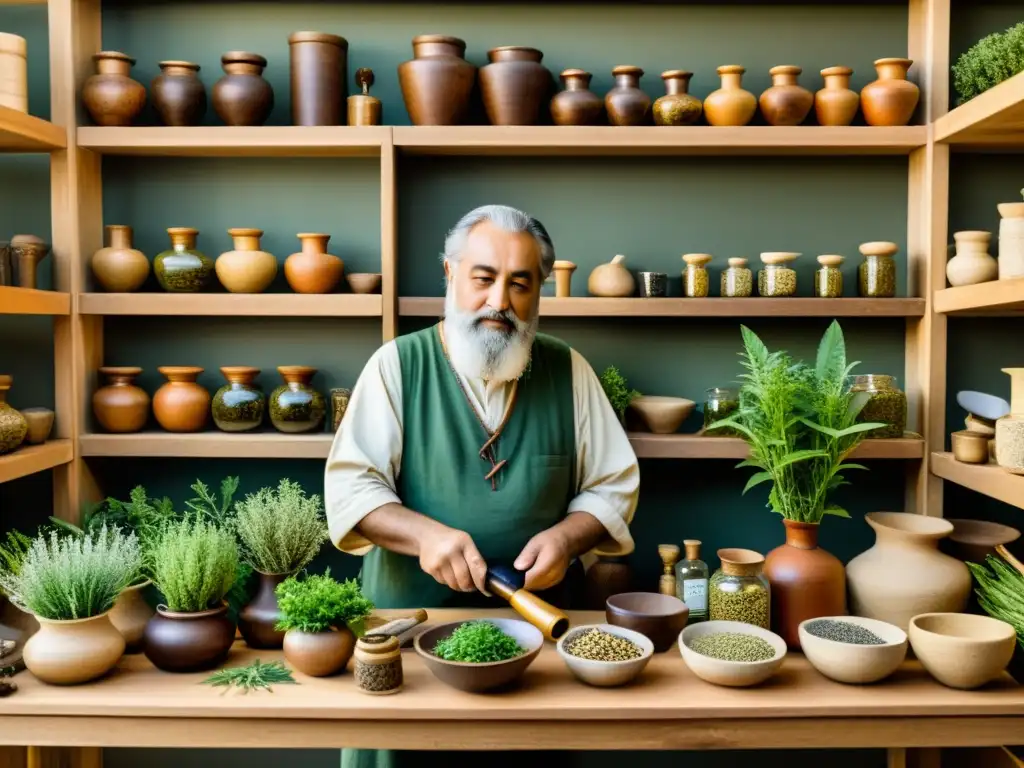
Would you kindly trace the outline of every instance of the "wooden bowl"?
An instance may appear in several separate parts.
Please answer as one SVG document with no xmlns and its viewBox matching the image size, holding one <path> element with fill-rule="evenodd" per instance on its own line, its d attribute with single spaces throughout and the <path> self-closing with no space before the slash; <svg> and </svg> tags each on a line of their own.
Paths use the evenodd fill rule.
<svg viewBox="0 0 1024 768">
<path fill-rule="evenodd" d="M 539 653 L 544 642 L 543 634 L 531 624 L 522 620 L 494 618 L 485 620 L 496 625 L 507 634 L 513 637 L 526 652 L 515 658 L 498 662 L 479 663 L 447 661 L 435 655 L 432 650 L 438 642 L 450 636 L 464 621 L 452 622 L 436 626 L 417 635 L 414 641 L 415 650 L 435 677 L 456 689 L 468 692 L 483 692 L 509 685 L 520 678 Z"/>
<path fill-rule="evenodd" d="M 910 622 L 908 635 L 915 655 L 929 673 L 940 682 L 952 688 L 973 689 L 984 685 L 1000 676 L 1011 660 L 1016 643 L 1016 632 L 1010 624 L 987 616 L 959 613 L 927 613 L 914 616 Z"/>
<path fill-rule="evenodd" d="M 687 623 L 689 610 L 684 602 L 672 596 L 647 592 L 631 592 L 610 596 L 606 602 L 606 619 L 609 624 L 638 632 L 649 638 L 652 642 L 656 653 L 666 652 L 671 647 Z"/>
<path fill-rule="evenodd" d="M 946 540 L 951 554 L 964 562 L 985 563 L 986 555 L 995 554 L 996 545 L 1013 543 L 1022 535 L 1016 528 L 988 521 L 964 519 L 947 519 L 953 526 L 953 531 Z"/>
<path fill-rule="evenodd" d="M 630 406 L 639 416 L 650 432 L 657 434 L 670 434 L 676 432 L 685 419 L 692 413 L 696 405 L 694 401 L 682 398 L 661 396 L 640 396 L 631 401 Z"/>
<path fill-rule="evenodd" d="M 574 676 L 585 683 L 599 687 L 609 687 L 623 685 L 630 682 L 640 674 L 653 656 L 654 646 L 650 639 L 641 633 L 621 627 L 605 624 L 579 625 L 560 638 L 556 647 L 558 653 Z M 565 649 L 565 645 L 581 633 L 593 628 L 626 639 L 640 647 L 642 655 L 635 659 L 620 661 L 604 661 L 585 659 L 568 653 Z"/>
<path fill-rule="evenodd" d="M 358 294 L 371 294 L 378 293 L 381 287 L 382 277 L 381 273 L 352 273 L 346 275 L 346 280 L 352 292 Z"/>
<path fill-rule="evenodd" d="M 889 676 L 900 666 L 906 657 L 908 642 L 907 634 L 900 628 L 886 622 L 867 618 L 847 616 L 820 617 L 827 620 L 855 624 L 873 633 L 886 643 L 873 645 L 848 643 L 819 637 L 807 631 L 805 626 L 820 619 L 811 619 L 801 622 L 798 628 L 801 649 L 808 661 L 823 675 L 838 682 L 852 684 L 864 684 L 876 682 Z"/>
<path fill-rule="evenodd" d="M 780 668 L 787 653 L 786 643 L 779 635 L 757 626 L 741 622 L 717 620 L 702 622 L 686 628 L 679 636 L 678 644 L 682 657 L 691 671 L 704 681 L 717 685 L 731 687 L 746 687 L 760 684 L 772 676 Z M 723 660 L 704 655 L 692 650 L 690 644 L 699 637 L 724 632 L 753 635 L 767 641 L 775 650 L 775 656 L 768 660 L 749 662 Z"/>
</svg>

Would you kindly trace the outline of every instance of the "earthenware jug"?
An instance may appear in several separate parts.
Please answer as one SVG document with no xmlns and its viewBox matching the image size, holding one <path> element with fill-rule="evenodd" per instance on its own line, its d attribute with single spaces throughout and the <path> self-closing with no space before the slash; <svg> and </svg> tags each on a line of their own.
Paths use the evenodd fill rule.
<svg viewBox="0 0 1024 768">
<path fill-rule="evenodd" d="M 103 430 L 112 433 L 131 433 L 140 431 L 144 428 L 148 419 L 150 404 L 150 396 L 142 389 L 134 384 L 134 379 L 143 372 L 141 367 L 101 367 L 98 372 L 108 379 L 108 383 L 96 390 L 92 398 L 93 413 Z"/>
<path fill-rule="evenodd" d="M 272 649 L 281 648 L 286 633 L 275 629 L 275 624 L 280 618 L 280 611 L 275 591 L 276 587 L 288 578 L 288 574 L 269 574 L 259 573 L 257 591 L 253 599 L 239 611 L 238 628 L 249 647 L 263 649 Z"/>
<path fill-rule="evenodd" d="M 651 107 L 651 99 L 640 87 L 640 80 L 645 72 L 638 66 L 621 65 L 614 68 L 612 72 L 615 79 L 615 86 L 605 95 L 605 106 L 610 123 L 617 126 L 630 126 L 649 125 L 651 121 L 650 111 Z"/>
<path fill-rule="evenodd" d="M 767 123 L 774 126 L 794 126 L 802 124 L 814 103 L 814 98 L 810 91 L 798 84 L 798 78 L 802 71 L 802 67 L 790 65 L 781 65 L 771 68 L 772 86 L 765 90 L 759 98 L 760 109 Z"/>
<path fill-rule="evenodd" d="M 169 292 L 198 292 L 204 290 L 209 284 L 214 271 L 214 261 L 196 248 L 197 242 L 198 230 L 190 227 L 173 227 L 167 229 L 171 244 L 171 249 L 161 252 L 154 258 L 153 269 L 159 283 L 163 289 Z"/>
<path fill-rule="evenodd" d="M 907 72 L 914 61 L 904 58 L 882 58 L 874 62 L 878 79 L 863 87 L 860 95 L 862 112 L 868 125 L 875 126 L 905 126 L 910 122 L 920 98 L 920 90 L 917 85 L 907 80 Z"/>
<path fill-rule="evenodd" d="M 50 253 L 50 246 L 39 237 L 28 234 L 13 236 L 10 242 L 11 258 L 17 277 L 18 285 L 23 288 L 35 289 L 37 285 L 38 264 Z"/>
<path fill-rule="evenodd" d="M 411 121 L 414 125 L 457 125 L 465 122 L 478 68 L 464 59 L 466 42 L 456 37 L 430 34 L 414 37 L 412 42 L 414 58 L 399 65 L 398 69 L 399 81 L 405 105 Z"/>
<path fill-rule="evenodd" d="M 201 67 L 193 62 L 181 61 L 163 61 L 158 64 L 161 71 L 150 84 L 154 109 L 164 125 L 178 127 L 199 125 L 205 115 L 207 107 L 207 98 L 205 86 L 198 76 Z"/>
<path fill-rule="evenodd" d="M 234 243 L 234 249 L 220 255 L 215 262 L 215 271 L 220 282 L 231 293 L 260 293 L 268 288 L 276 276 L 278 267 L 277 260 L 273 254 L 260 249 L 260 239 L 263 235 L 263 230 L 248 228 L 232 228 L 227 230 Z"/>
<path fill-rule="evenodd" d="M 75 620 L 55 621 L 36 616 L 40 629 L 28 639 L 24 646 L 23 659 L 26 667 L 35 677 L 46 683 L 58 685 L 71 685 L 84 683 L 99 678 L 111 670 L 123 656 L 126 646 L 124 638 L 111 623 L 108 612 L 95 617 Z"/>
<path fill-rule="evenodd" d="M 126 225 L 107 225 L 105 228 L 107 245 L 94 253 L 90 262 L 91 269 L 101 287 L 108 292 L 132 292 L 137 290 L 143 285 L 150 273 L 150 263 L 141 251 L 133 248 L 133 228 Z"/>
<path fill-rule="evenodd" d="M 550 96 L 552 80 L 550 72 L 541 64 L 543 54 L 539 49 L 523 46 L 501 46 L 488 51 L 489 63 L 479 70 L 480 89 L 487 118 L 492 125 L 535 125 L 539 120 L 542 106 L 547 103 Z"/>
<path fill-rule="evenodd" d="M 303 433 L 318 430 L 323 426 L 326 409 L 325 397 L 311 386 L 311 381 L 318 369 L 307 366 L 279 366 L 277 370 L 285 382 L 274 390 L 269 399 L 269 408 L 271 421 L 276 430 L 287 433 Z"/>
<path fill-rule="evenodd" d="M 285 261 L 284 272 L 286 279 L 293 291 L 300 293 L 331 293 L 341 280 L 344 270 L 344 263 L 342 259 L 326 252 L 331 235 L 319 233 L 299 233 L 297 236 L 301 243 L 301 251 L 290 255 Z"/>
<path fill-rule="evenodd" d="M 235 638 L 235 624 L 227 617 L 227 605 L 205 611 L 188 613 L 172 612 L 164 606 L 158 606 L 155 615 L 148 621 L 144 633 L 143 644 L 145 656 L 160 670 L 183 673 L 203 671 L 219 667 L 226 659 Z"/>
<path fill-rule="evenodd" d="M 104 51 L 93 55 L 97 73 L 86 79 L 82 92 L 82 100 L 93 121 L 100 126 L 130 126 L 142 110 L 146 101 L 146 90 L 143 85 L 132 79 L 129 75 L 135 59 L 123 53 L 112 51 Z"/>
<path fill-rule="evenodd" d="M 636 289 L 635 279 L 625 266 L 625 256 L 620 254 L 615 256 L 609 263 L 599 265 L 591 272 L 588 281 L 588 290 L 591 295 L 603 297 L 628 297 L 633 296 Z"/>
<path fill-rule="evenodd" d="M 346 626 L 315 633 L 302 632 L 298 630 L 290 630 L 284 635 L 283 646 L 285 660 L 303 674 L 315 677 L 323 677 L 333 675 L 343 670 L 353 654 L 356 641 L 354 634 Z"/>
<path fill-rule="evenodd" d="M 214 423 L 221 430 L 227 432 L 244 432 L 256 429 L 262 425 L 265 410 L 266 398 L 254 381 L 261 371 L 257 368 L 244 366 L 227 366 L 219 368 L 228 383 L 217 390 L 213 397 L 211 409 Z"/>
<path fill-rule="evenodd" d="M 999 230 L 998 259 L 998 279 L 1009 279 L 1017 277 L 1024 277 L 1024 202 L 998 203 L 997 208 L 1001 217 Z"/>
<path fill-rule="evenodd" d="M 196 381 L 204 368 L 191 366 L 162 366 L 157 370 L 169 380 L 154 393 L 152 405 L 154 416 L 162 428 L 170 432 L 188 433 L 201 431 L 205 428 L 210 410 L 211 398 L 209 392 Z"/>
<path fill-rule="evenodd" d="M 693 73 L 682 70 L 669 70 L 661 74 L 666 90 L 666 94 L 658 98 L 654 103 L 652 109 L 655 125 L 674 126 L 693 125 L 699 121 L 703 112 L 701 100 L 688 93 L 689 84 Z"/>
<path fill-rule="evenodd" d="M 154 614 L 154 610 L 145 600 L 143 592 L 152 583 L 148 580 L 143 583 L 128 587 L 119 596 L 109 614 L 110 621 L 122 636 L 126 644 L 125 653 L 139 653 L 142 649 L 142 642 L 146 625 Z"/>
<path fill-rule="evenodd" d="M 214 109 L 223 122 L 230 126 L 259 126 L 265 123 L 274 106 L 274 95 L 272 87 L 262 76 L 267 63 L 266 57 L 254 53 L 233 51 L 222 55 L 222 66 L 225 74 L 213 87 L 212 98 Z"/>
<path fill-rule="evenodd" d="M 814 101 L 817 121 L 821 126 L 847 126 L 851 124 L 857 113 L 860 101 L 859 94 L 849 88 L 853 69 L 843 66 L 836 66 L 823 69 L 820 73 L 824 80 L 824 87 L 815 93 Z"/>
<path fill-rule="evenodd" d="M 553 121 L 556 125 L 565 126 L 595 125 L 601 123 L 605 117 L 604 100 L 589 90 L 592 74 L 580 69 L 566 69 L 559 75 L 565 89 L 557 94 L 551 99 L 550 108 Z"/>
<path fill-rule="evenodd" d="M 342 125 L 348 85 L 347 65 L 348 43 L 346 39 L 337 35 L 322 32 L 302 31 L 289 35 L 291 112 L 292 124 L 300 126 L 329 126 Z"/>
<path fill-rule="evenodd" d="M 742 88 L 742 77 L 746 69 L 739 65 L 726 65 L 716 68 L 721 80 L 721 87 L 707 96 L 703 105 L 705 117 L 709 124 L 715 126 L 746 126 L 752 119 L 757 109 L 758 101 L 754 94 Z"/>
<path fill-rule="evenodd" d="M 998 262 L 988 252 L 992 234 L 987 231 L 961 231 L 953 234 L 956 247 L 956 255 L 947 262 L 946 271 L 947 278 L 951 286 L 966 286 L 998 279 Z"/>
<path fill-rule="evenodd" d="M 13 383 L 13 377 L 9 375 L 0 375 L 0 455 L 11 452 L 22 444 L 28 430 L 28 425 L 23 415 L 11 405 L 6 402 L 7 394 Z"/>
</svg>

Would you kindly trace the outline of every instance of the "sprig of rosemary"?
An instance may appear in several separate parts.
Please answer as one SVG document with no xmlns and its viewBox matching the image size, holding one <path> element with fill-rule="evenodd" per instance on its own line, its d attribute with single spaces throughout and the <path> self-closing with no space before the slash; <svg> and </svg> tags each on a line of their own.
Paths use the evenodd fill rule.
<svg viewBox="0 0 1024 768">
<path fill-rule="evenodd" d="M 241 689 L 244 694 L 252 690 L 263 689 L 272 692 L 272 684 L 297 684 L 290 671 L 280 660 L 269 663 L 263 663 L 258 659 L 246 667 L 233 667 L 219 670 L 202 682 L 213 686 L 229 688 L 233 686 Z"/>
</svg>

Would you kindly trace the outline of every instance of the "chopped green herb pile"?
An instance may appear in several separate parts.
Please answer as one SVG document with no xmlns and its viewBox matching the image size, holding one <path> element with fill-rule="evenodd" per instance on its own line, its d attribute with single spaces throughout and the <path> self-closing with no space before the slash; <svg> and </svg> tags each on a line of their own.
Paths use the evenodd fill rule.
<svg viewBox="0 0 1024 768">
<path fill-rule="evenodd" d="M 525 651 L 516 640 L 504 632 L 495 624 L 485 621 L 475 621 L 462 624 L 447 638 L 438 642 L 433 649 L 434 654 L 447 661 L 481 663 L 504 661 L 522 655 Z"/>
<path fill-rule="evenodd" d="M 202 682 L 217 687 L 229 687 L 234 686 L 242 689 L 244 693 L 257 689 L 264 689 L 272 692 L 272 684 L 297 684 L 291 673 L 280 661 L 263 664 L 258 659 L 250 665 L 219 670 Z"/>
</svg>

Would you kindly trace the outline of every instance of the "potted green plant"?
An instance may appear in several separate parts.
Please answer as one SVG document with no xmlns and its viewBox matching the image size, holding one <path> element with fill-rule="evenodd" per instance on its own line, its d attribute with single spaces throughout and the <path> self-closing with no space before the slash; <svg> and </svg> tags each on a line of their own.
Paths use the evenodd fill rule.
<svg viewBox="0 0 1024 768">
<path fill-rule="evenodd" d="M 259 574 L 256 596 L 239 612 L 239 628 L 247 644 L 255 648 L 282 648 L 284 633 L 274 628 L 280 615 L 275 590 L 285 579 L 303 569 L 319 552 L 328 535 L 322 503 L 318 495 L 307 496 L 300 485 L 286 478 L 279 481 L 277 489 L 263 488 L 236 504 L 233 524 L 240 546 L 241 558 Z"/>
<path fill-rule="evenodd" d="M 794 648 L 799 648 L 798 626 L 804 619 L 846 614 L 845 572 L 841 561 L 817 546 L 819 524 L 825 515 L 849 517 L 848 512 L 831 500 L 835 490 L 847 483 L 844 473 L 867 468 L 847 460 L 869 431 L 885 425 L 872 422 L 858 423 L 858 416 L 869 395 L 851 391 L 850 374 L 857 363 L 847 363 L 844 335 L 838 323 L 834 321 L 822 337 L 814 366 L 798 362 L 782 351 L 770 352 L 754 332 L 742 326 L 744 347 L 739 409 L 727 418 L 712 422 L 709 431 L 729 426 L 747 441 L 751 456 L 736 466 L 759 470 L 747 481 L 743 494 L 763 483 L 772 483 L 767 505 L 783 518 L 787 542 L 767 555 L 764 571 L 771 584 L 772 627 Z"/>
<path fill-rule="evenodd" d="M 640 392 L 629 388 L 627 381 L 615 366 L 610 366 L 602 372 L 599 378 L 602 387 L 621 424 L 625 427 L 625 412 L 632 401 L 640 396 Z"/>
<path fill-rule="evenodd" d="M 952 68 L 954 79 L 954 87 L 959 97 L 959 104 L 964 103 L 1024 70 L 1024 22 L 1020 22 L 1002 32 L 989 35 L 981 39 L 960 56 Z"/>
<path fill-rule="evenodd" d="M 37 537 L 32 542 L 16 570 L 0 570 L 0 587 L 18 607 L 34 615 L 41 627 L 24 645 L 23 659 L 27 668 L 42 681 L 53 684 L 78 684 L 100 677 L 116 665 L 125 651 L 125 640 L 109 620 L 109 613 L 121 591 L 138 576 L 142 563 L 139 542 L 135 535 L 104 527 L 94 533 L 80 537 L 61 536 L 55 531 Z"/>
<path fill-rule="evenodd" d="M 236 578 L 238 563 L 238 547 L 232 532 L 199 516 L 190 516 L 165 524 L 156 536 L 149 554 L 150 576 L 164 600 L 146 626 L 143 639 L 144 653 L 153 664 L 162 670 L 176 672 L 194 672 L 216 667 L 226 659 L 234 639 L 235 625 L 228 616 L 224 599 Z"/>
<path fill-rule="evenodd" d="M 363 595 L 356 580 L 335 581 L 328 570 L 322 575 L 310 575 L 301 580 L 293 576 L 286 579 L 275 588 L 281 615 L 275 627 L 284 633 L 283 646 L 285 657 L 296 669 L 305 674 L 318 677 L 331 675 L 343 670 L 352 655 L 357 634 L 362 634 L 362 622 L 374 609 L 373 603 Z"/>
</svg>

